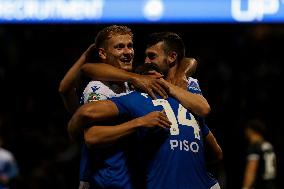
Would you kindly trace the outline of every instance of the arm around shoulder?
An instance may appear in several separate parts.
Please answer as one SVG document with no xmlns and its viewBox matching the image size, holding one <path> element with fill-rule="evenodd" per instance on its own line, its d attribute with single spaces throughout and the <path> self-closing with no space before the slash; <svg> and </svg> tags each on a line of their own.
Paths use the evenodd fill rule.
<svg viewBox="0 0 284 189">
<path fill-rule="evenodd" d="M 141 127 L 160 127 L 169 129 L 171 124 L 171 123 L 163 112 L 158 111 L 154 111 L 147 114 L 143 116 L 139 117 L 118 125 L 110 126 L 101 126 L 97 125 L 86 129 L 84 137 L 86 145 L 90 147 L 98 147 L 111 144 L 119 139 L 132 133 L 138 128 Z"/>
<path fill-rule="evenodd" d="M 110 121 L 117 117 L 119 114 L 117 107 L 112 101 L 108 100 L 100 100 L 102 101 L 97 101 L 88 103 L 81 106 L 74 114 L 70 120 L 68 124 L 68 132 L 71 138 L 74 139 L 82 138 L 84 133 L 84 130 L 94 124 L 99 122 Z"/>
<path fill-rule="evenodd" d="M 80 72 L 81 66 L 85 63 L 88 56 L 94 48 L 96 46 L 93 44 L 89 46 L 89 47 L 80 57 L 72 66 L 67 72 L 61 81 L 59 85 L 58 91 L 60 94 L 63 101 L 64 105 L 68 112 L 73 113 L 75 112 L 79 105 L 79 101 L 76 92 L 76 88 L 79 82 L 80 76 Z"/>
<path fill-rule="evenodd" d="M 111 65 L 104 63 L 95 63 L 97 64 L 90 63 L 86 63 L 81 67 L 81 71 L 84 75 L 89 77 L 93 80 L 110 81 L 121 81 L 125 82 L 129 81 L 130 78 L 132 78 L 132 73 L 115 67 Z"/>
<path fill-rule="evenodd" d="M 202 117 L 206 117 L 210 112 L 211 110 L 210 106 L 205 98 L 200 94 L 196 94 L 189 91 L 187 91 L 182 88 L 172 84 L 168 82 L 163 80 L 169 87 L 169 91 L 170 95 L 177 99 L 185 108 L 190 110 L 197 115 Z"/>
</svg>

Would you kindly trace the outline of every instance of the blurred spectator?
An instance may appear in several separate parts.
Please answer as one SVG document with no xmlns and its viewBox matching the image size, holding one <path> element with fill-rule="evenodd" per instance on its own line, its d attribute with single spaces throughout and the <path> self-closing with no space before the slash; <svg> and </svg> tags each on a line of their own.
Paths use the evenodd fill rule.
<svg viewBox="0 0 284 189">
<path fill-rule="evenodd" d="M 247 161 L 244 176 L 243 185 L 242 189 L 275 189 L 275 185 L 274 181 L 276 176 L 276 160 L 274 151 L 273 146 L 269 142 L 265 140 L 264 136 L 265 128 L 265 123 L 259 119 L 252 119 L 247 122 L 245 126 L 245 135 L 248 140 L 249 144 L 247 154 Z"/>
<path fill-rule="evenodd" d="M 11 184 L 13 180 L 18 174 L 18 167 L 14 157 L 12 153 L 9 151 L 1 147 L 2 145 L 2 140 L 0 136 L 0 189 L 8 189 Z"/>
</svg>

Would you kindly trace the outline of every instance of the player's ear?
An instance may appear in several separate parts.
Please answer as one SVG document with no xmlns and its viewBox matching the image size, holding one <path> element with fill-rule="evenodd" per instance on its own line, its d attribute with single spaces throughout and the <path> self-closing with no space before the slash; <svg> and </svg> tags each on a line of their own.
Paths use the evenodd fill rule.
<svg viewBox="0 0 284 189">
<path fill-rule="evenodd" d="M 103 60 L 107 59 L 106 58 L 106 52 L 104 48 L 100 48 L 98 49 L 99 57 Z"/>
<path fill-rule="evenodd" d="M 176 52 L 175 51 L 171 51 L 170 53 L 169 51 L 168 58 L 169 66 L 171 67 L 175 65 L 177 60 L 177 56 L 178 56 Z"/>
</svg>

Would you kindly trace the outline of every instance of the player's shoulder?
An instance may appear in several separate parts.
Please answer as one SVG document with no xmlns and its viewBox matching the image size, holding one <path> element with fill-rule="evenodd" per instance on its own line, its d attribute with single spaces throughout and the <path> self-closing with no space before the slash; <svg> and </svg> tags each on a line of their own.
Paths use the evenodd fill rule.
<svg viewBox="0 0 284 189">
<path fill-rule="evenodd" d="M 128 92 L 117 94 L 114 96 L 108 99 L 113 102 L 117 105 L 119 105 L 123 104 L 123 106 L 128 106 L 134 103 L 132 103 L 133 98 L 130 96 L 134 96 L 132 95 L 135 94 L 135 91 L 132 91 Z"/>
<path fill-rule="evenodd" d="M 88 93 L 92 92 L 95 93 L 99 93 L 103 95 L 104 95 L 109 98 L 115 96 L 117 94 L 113 89 L 111 86 L 106 83 L 104 83 L 100 81 L 91 81 L 86 87 L 84 91 L 84 93 Z"/>
<path fill-rule="evenodd" d="M 84 93 L 91 91 L 94 92 L 99 90 L 100 89 L 104 88 L 108 88 L 105 84 L 100 81 L 90 81 L 86 86 L 84 90 Z"/>
<path fill-rule="evenodd" d="M 110 99 L 119 99 L 127 101 L 128 103 L 132 102 L 136 101 L 135 102 L 139 101 L 143 98 L 151 98 L 148 94 L 139 92 L 137 91 L 130 91 L 128 92 L 117 94 L 114 96 L 115 97 Z"/>
<path fill-rule="evenodd" d="M 119 93 L 121 94 L 117 94 L 113 97 L 119 97 L 123 98 L 131 96 L 134 96 L 138 94 L 138 92 L 136 91 L 126 91 L 128 92 Z"/>
<path fill-rule="evenodd" d="M 273 147 L 271 143 L 267 141 L 265 141 L 261 143 L 260 147 L 262 151 L 268 151 L 273 150 Z"/>
<path fill-rule="evenodd" d="M 0 149 L 0 159 L 6 161 L 12 161 L 14 158 L 13 154 L 9 151 L 5 149 L 1 148 Z"/>
<path fill-rule="evenodd" d="M 192 77 L 188 77 L 188 84 L 193 83 L 191 82 L 198 83 L 198 79 Z"/>
<path fill-rule="evenodd" d="M 84 103 L 100 100 L 104 100 L 114 95 L 114 92 L 106 85 L 103 82 L 99 81 L 90 81 L 87 85 L 84 90 L 81 98 L 81 102 Z"/>
<path fill-rule="evenodd" d="M 188 90 L 193 91 L 191 90 L 196 91 L 200 91 L 200 88 L 198 80 L 194 78 L 190 77 L 188 79 L 188 87 L 187 85 L 188 89 Z"/>
</svg>

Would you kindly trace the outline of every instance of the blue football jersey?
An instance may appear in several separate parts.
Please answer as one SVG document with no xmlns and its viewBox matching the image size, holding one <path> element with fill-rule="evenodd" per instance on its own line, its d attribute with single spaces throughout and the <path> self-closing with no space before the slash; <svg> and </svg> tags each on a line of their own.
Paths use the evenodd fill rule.
<svg viewBox="0 0 284 189">
<path fill-rule="evenodd" d="M 107 189 L 131 189 L 135 188 L 131 178 L 131 170 L 129 162 L 126 160 L 130 157 L 126 154 L 131 152 L 128 149 L 129 144 L 134 144 L 130 141 L 133 139 L 127 137 L 106 148 L 96 148 L 89 152 L 89 157 L 91 161 L 89 163 L 89 170 L 91 170 L 91 176 L 89 181 L 91 189 L 98 189 L 102 188 Z"/>
<path fill-rule="evenodd" d="M 122 189 L 132 189 L 134 188 L 132 180 L 130 176 L 129 170 L 131 165 L 127 159 L 131 159 L 129 157 L 131 152 L 128 150 L 129 146 L 129 140 L 135 137 L 130 136 L 114 144 L 109 147 L 105 148 L 88 149 L 84 143 L 82 146 L 81 152 L 80 167 L 80 181 L 88 182 L 91 189 L 109 188 Z M 116 93 L 112 85 L 106 85 L 99 81 L 90 81 L 86 87 L 81 97 L 81 104 L 87 103 L 100 100 L 105 100 L 112 97 L 120 95 Z M 123 118 L 116 123 L 126 121 Z M 112 122 L 108 125 L 112 125 L 117 124 Z M 127 91 L 130 90 L 126 84 Z"/>
<path fill-rule="evenodd" d="M 164 110 L 168 118 L 172 124 L 170 129 L 165 129 L 160 127 L 150 128 L 141 128 L 137 131 L 141 137 L 142 145 L 141 149 L 146 169 L 147 180 L 147 189 L 156 189 L 160 188 L 167 189 L 208 189 L 218 182 L 207 171 L 205 166 L 204 149 L 202 137 L 207 135 L 209 131 L 208 127 L 203 124 L 205 120 L 199 120 L 199 118 L 186 109 L 176 100 L 172 98 L 152 100 L 147 94 L 138 92 L 132 92 L 128 94 L 117 98 L 110 99 L 118 106 L 120 116 L 128 115 L 132 118 L 140 117 L 154 111 L 160 111 Z M 197 82 L 188 85 L 188 90 L 197 93 L 201 93 Z"/>
</svg>

